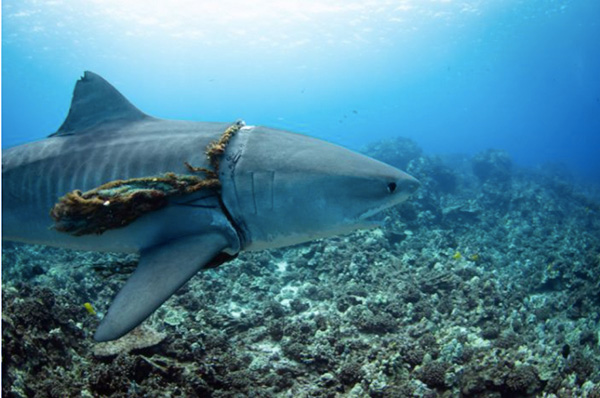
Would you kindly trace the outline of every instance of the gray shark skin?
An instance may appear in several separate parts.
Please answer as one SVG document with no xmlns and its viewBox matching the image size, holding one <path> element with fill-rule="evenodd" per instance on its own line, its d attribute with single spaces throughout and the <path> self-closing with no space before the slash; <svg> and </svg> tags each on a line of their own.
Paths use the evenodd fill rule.
<svg viewBox="0 0 600 398">
<path fill-rule="evenodd" d="M 191 174 L 183 162 L 199 167 L 210 168 L 205 152 L 207 145 L 220 137 L 231 124 L 164 120 L 152 117 L 141 112 L 99 75 L 86 72 L 76 84 L 69 114 L 59 130 L 46 139 L 4 150 L 2 156 L 2 216 L 3 239 L 85 250 L 140 253 L 140 264 L 115 298 L 93 337 L 99 342 L 117 339 L 135 328 L 196 273 L 224 255 L 233 256 L 243 250 L 259 250 L 289 245 L 377 225 L 371 218 L 384 209 L 406 200 L 419 185 L 418 181 L 400 170 L 338 146 L 306 136 L 260 126 L 244 126 L 230 141 L 220 159 L 219 176 L 222 188 L 215 192 L 198 192 L 171 199 L 165 208 L 146 214 L 125 227 L 108 230 L 101 234 L 75 236 L 55 230 L 49 211 L 59 198 L 75 189 L 86 191 L 115 180 L 160 175 L 164 173 Z"/>
</svg>

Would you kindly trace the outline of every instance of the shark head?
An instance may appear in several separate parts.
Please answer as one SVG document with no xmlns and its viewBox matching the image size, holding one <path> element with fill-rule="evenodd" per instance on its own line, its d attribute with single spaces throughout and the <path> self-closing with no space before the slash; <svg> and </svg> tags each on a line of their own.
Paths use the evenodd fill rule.
<svg viewBox="0 0 600 398">
<path fill-rule="evenodd" d="M 245 128 L 237 139 L 238 152 L 227 157 L 234 160 L 230 161 L 231 178 L 221 179 L 232 183 L 224 183 L 223 200 L 246 239 L 246 250 L 258 250 L 289 245 L 379 225 L 376 218 L 385 209 L 405 201 L 420 185 L 416 179 L 404 172 L 376 160 L 335 145 L 310 137 L 262 127 Z"/>
</svg>

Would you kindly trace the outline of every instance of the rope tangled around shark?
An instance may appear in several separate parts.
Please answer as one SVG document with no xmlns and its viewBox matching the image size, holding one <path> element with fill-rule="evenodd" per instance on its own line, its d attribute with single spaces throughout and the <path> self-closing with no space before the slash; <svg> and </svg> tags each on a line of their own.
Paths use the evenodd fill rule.
<svg viewBox="0 0 600 398">
<path fill-rule="evenodd" d="M 169 198 L 189 194 L 203 190 L 219 190 L 221 186 L 218 176 L 220 159 L 225 151 L 230 140 L 244 125 L 244 121 L 238 121 L 225 130 L 219 139 L 212 142 L 207 146 L 205 153 L 212 169 L 194 167 L 187 162 L 183 163 L 191 173 L 203 173 L 203 177 L 195 175 L 181 175 L 169 172 L 159 176 L 145 177 L 111 181 L 98 187 L 83 193 L 79 190 L 74 190 L 61 197 L 49 213 L 55 222 L 54 227 L 57 231 L 69 233 L 76 236 L 91 234 L 101 234 L 107 230 L 123 227 L 131 223 L 144 214 L 164 208 L 168 203 Z"/>
</svg>

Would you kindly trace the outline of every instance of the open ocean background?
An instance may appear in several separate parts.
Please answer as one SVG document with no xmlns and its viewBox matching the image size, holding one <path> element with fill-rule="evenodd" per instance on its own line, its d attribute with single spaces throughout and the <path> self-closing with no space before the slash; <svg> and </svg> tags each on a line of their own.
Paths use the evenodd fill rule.
<svg viewBox="0 0 600 398">
<path fill-rule="evenodd" d="M 59 127 L 67 113 L 74 84 L 86 69 L 102 75 L 144 112 L 163 118 L 229 122 L 240 118 L 251 124 L 261 124 L 309 134 L 358 150 L 373 141 L 398 136 L 412 138 L 429 154 L 461 153 L 470 155 L 489 148 L 505 149 L 518 165 L 533 166 L 562 162 L 578 177 L 597 182 L 600 178 L 600 3 L 595 0 L 470 0 L 284 1 L 175 1 L 61 1 L 9 0 L 2 3 L 2 148 L 46 137 Z"/>
</svg>

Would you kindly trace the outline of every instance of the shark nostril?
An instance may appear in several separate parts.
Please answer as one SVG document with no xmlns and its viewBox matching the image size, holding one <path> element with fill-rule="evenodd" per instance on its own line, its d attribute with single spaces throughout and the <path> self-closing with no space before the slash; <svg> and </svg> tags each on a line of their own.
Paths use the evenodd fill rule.
<svg viewBox="0 0 600 398">
<path fill-rule="evenodd" d="M 391 193 L 394 193 L 395 189 L 396 191 L 397 185 L 397 184 L 393 182 L 389 183 L 387 187 L 388 187 L 388 191 Z"/>
</svg>

